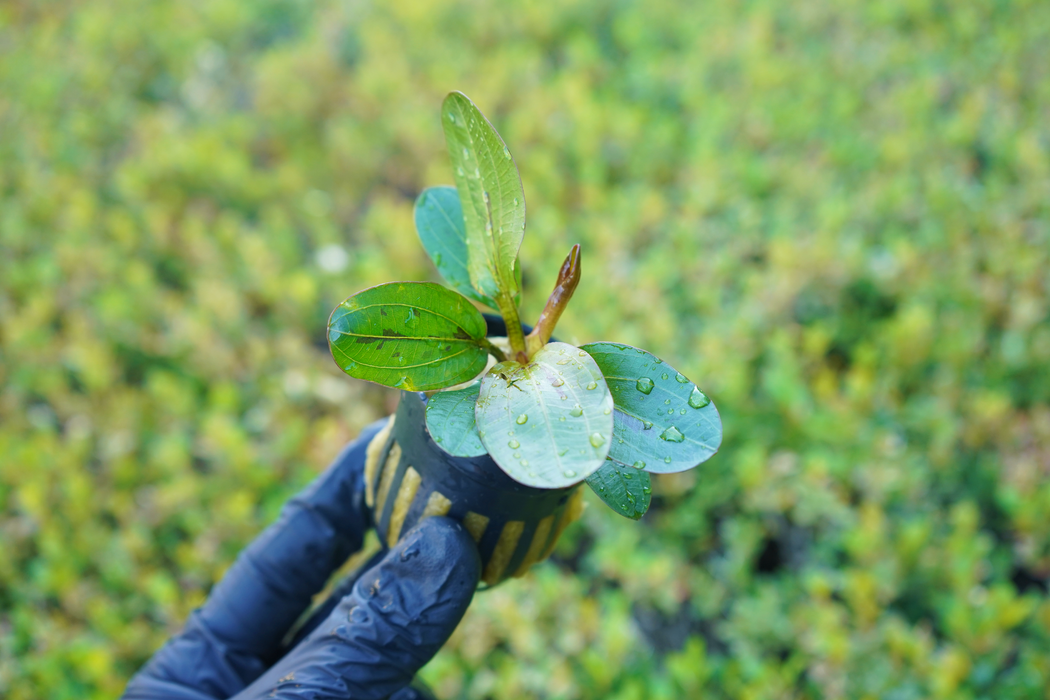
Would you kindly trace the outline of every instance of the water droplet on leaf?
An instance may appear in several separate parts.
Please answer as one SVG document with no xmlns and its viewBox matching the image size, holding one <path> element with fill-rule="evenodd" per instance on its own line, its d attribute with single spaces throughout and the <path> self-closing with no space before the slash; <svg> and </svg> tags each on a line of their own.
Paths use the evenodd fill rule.
<svg viewBox="0 0 1050 700">
<path fill-rule="evenodd" d="M 677 373 L 675 377 L 676 381 L 680 383 L 688 383 L 689 381 L 685 376 L 680 373 Z"/>
<path fill-rule="evenodd" d="M 648 430 L 653 428 L 653 423 L 648 421 L 643 421 L 643 426 L 644 430 Z"/>
<path fill-rule="evenodd" d="M 676 427 L 672 425 L 666 429 L 660 434 L 660 438 L 666 441 L 674 443 L 680 443 L 684 441 L 685 437 Z"/>
<path fill-rule="evenodd" d="M 589 441 L 592 447 L 598 448 L 602 446 L 605 442 L 605 438 L 600 433 L 596 432 L 590 436 Z"/>
<path fill-rule="evenodd" d="M 572 470 L 565 470 L 563 473 L 564 476 L 568 478 L 572 478 L 576 476 L 576 472 Z"/>
<path fill-rule="evenodd" d="M 510 159 L 511 155 L 509 150 L 505 145 L 503 149 L 503 154 L 506 159 Z"/>
<path fill-rule="evenodd" d="M 650 394 L 654 387 L 654 383 L 652 379 L 648 377 L 642 377 L 637 380 L 636 385 L 636 389 L 640 392 L 646 395 Z"/>
<path fill-rule="evenodd" d="M 578 417 L 582 416 L 583 412 L 582 408 L 578 403 L 570 410 L 570 414 L 574 417 Z"/>
<path fill-rule="evenodd" d="M 564 381 L 561 377 L 555 377 L 552 381 L 551 383 L 553 387 L 559 387 L 563 386 L 565 382 Z"/>
<path fill-rule="evenodd" d="M 597 383 L 592 381 L 586 385 L 586 389 L 589 390 L 593 390 L 597 388 Z"/>
<path fill-rule="evenodd" d="M 518 441 L 514 440 L 510 440 L 508 443 L 508 447 L 512 449 L 516 449 L 520 447 L 520 443 Z"/>
<path fill-rule="evenodd" d="M 639 460 L 633 463 L 632 466 L 637 469 L 644 469 L 645 465 L 647 464 L 643 461 Z"/>
<path fill-rule="evenodd" d="M 695 409 L 700 409 L 705 407 L 710 404 L 710 399 L 698 387 L 694 387 L 692 392 L 689 397 L 688 402 L 691 407 Z"/>
<path fill-rule="evenodd" d="M 519 425 L 525 424 L 528 420 L 528 415 L 523 413 L 517 417 L 515 422 Z"/>
</svg>

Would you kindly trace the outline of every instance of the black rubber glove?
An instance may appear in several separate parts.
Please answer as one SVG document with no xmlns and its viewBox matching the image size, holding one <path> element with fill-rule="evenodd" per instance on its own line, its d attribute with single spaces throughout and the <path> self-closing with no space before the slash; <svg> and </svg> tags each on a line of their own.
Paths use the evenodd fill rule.
<svg viewBox="0 0 1050 700">
<path fill-rule="evenodd" d="M 448 639 L 468 607 L 480 576 L 480 561 L 474 541 L 460 524 L 446 518 L 428 518 L 407 535 L 372 568 L 363 574 L 321 623 L 286 653 L 280 643 L 333 573 L 360 546 L 371 519 L 365 504 L 363 474 L 366 445 L 383 425 L 383 421 L 367 428 L 312 485 L 285 506 L 279 519 L 245 549 L 203 606 L 192 614 L 183 631 L 161 648 L 130 682 L 123 697 L 129 700 L 176 700 L 282 698 L 294 699 L 387 698 L 395 694 L 399 700 L 424 696 L 407 687 L 416 673 Z"/>
</svg>

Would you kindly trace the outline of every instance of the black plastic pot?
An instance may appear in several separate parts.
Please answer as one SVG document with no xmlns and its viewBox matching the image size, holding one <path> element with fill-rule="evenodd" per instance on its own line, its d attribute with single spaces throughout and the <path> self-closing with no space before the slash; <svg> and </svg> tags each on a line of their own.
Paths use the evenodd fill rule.
<svg viewBox="0 0 1050 700">
<path fill-rule="evenodd" d="M 425 424 L 425 394 L 404 391 L 391 428 L 377 435 L 369 449 L 369 460 L 366 470 L 366 493 L 373 512 L 376 530 L 384 546 L 392 546 L 421 519 L 433 515 L 444 515 L 462 522 L 478 544 L 483 566 L 482 583 L 492 586 L 509 577 L 523 574 L 533 564 L 546 558 L 566 525 L 578 517 L 581 506 L 578 486 L 561 489 L 538 489 L 520 484 L 506 475 L 488 455 L 474 458 L 455 457 L 443 451 L 431 438 Z"/>
</svg>

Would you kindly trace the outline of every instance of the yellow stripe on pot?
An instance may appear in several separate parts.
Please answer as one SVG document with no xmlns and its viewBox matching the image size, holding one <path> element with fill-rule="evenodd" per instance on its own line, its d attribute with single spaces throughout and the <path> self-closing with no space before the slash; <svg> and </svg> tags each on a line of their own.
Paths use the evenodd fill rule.
<svg viewBox="0 0 1050 700">
<path fill-rule="evenodd" d="M 366 449 L 365 468 L 364 472 L 366 505 L 370 508 L 374 506 L 374 498 L 375 480 L 382 451 L 392 430 L 396 416 L 392 415 L 385 426 L 377 433 L 369 443 Z"/>
<path fill-rule="evenodd" d="M 551 515 L 544 518 L 538 523 L 527 552 L 520 565 L 513 575 L 515 577 L 522 577 L 538 559 L 540 554 L 544 549 L 549 537 L 554 518 L 555 516 Z"/>
<path fill-rule="evenodd" d="M 495 585 L 502 577 L 505 569 L 515 551 L 524 527 L 524 521 L 510 521 L 504 526 L 496 545 L 483 572 L 482 580 L 489 585 Z"/>
<path fill-rule="evenodd" d="M 447 514 L 451 508 L 452 502 L 446 497 L 438 491 L 433 491 L 428 498 L 425 508 L 420 517 L 420 520 L 433 516 L 443 516 Z"/>
<path fill-rule="evenodd" d="M 400 446 L 395 440 L 392 445 L 381 475 L 375 502 L 374 522 L 380 523 L 384 512 L 388 494 L 390 489 L 400 461 L 402 451 Z"/>
<path fill-rule="evenodd" d="M 485 531 L 490 519 L 486 516 L 478 514 L 472 511 L 468 511 L 463 518 L 463 524 L 476 542 L 479 542 Z"/>
<path fill-rule="evenodd" d="M 582 513 L 586 504 L 583 500 L 582 490 L 578 487 L 570 497 L 564 508 L 559 519 L 553 535 L 546 549 L 538 559 L 542 561 L 549 557 L 561 535 L 567 526 L 578 519 Z"/>
<path fill-rule="evenodd" d="M 398 541 L 405 518 L 418 490 L 421 480 L 420 474 L 410 465 L 405 473 L 395 499 L 388 529 L 388 546 L 393 547 Z"/>
</svg>

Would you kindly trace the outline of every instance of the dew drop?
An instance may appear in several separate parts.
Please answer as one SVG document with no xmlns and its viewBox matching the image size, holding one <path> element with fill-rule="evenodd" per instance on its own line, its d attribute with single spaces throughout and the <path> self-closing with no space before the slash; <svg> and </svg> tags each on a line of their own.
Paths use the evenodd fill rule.
<svg viewBox="0 0 1050 700">
<path fill-rule="evenodd" d="M 577 403 L 570 411 L 570 415 L 574 417 L 579 417 L 583 415 L 583 411 L 582 407 Z"/>
<path fill-rule="evenodd" d="M 671 403 L 670 399 L 666 399 L 664 403 L 665 405 L 669 405 Z"/>
<path fill-rule="evenodd" d="M 597 388 L 597 383 L 593 381 L 586 385 L 586 389 L 589 390 L 593 390 Z"/>
<path fill-rule="evenodd" d="M 648 495 L 652 494 L 652 490 L 651 486 L 644 486 L 643 489 L 643 494 Z"/>
<path fill-rule="evenodd" d="M 676 381 L 680 383 L 688 383 L 689 381 L 685 376 L 680 373 L 677 373 L 675 377 Z"/>
<path fill-rule="evenodd" d="M 710 399 L 698 387 L 694 387 L 692 392 L 689 397 L 688 402 L 691 407 L 695 409 L 700 409 L 705 407 L 710 404 Z"/>
<path fill-rule="evenodd" d="M 624 479 L 628 479 L 628 480 L 633 478 L 633 474 L 629 473 L 626 472 L 622 475 Z"/>
<path fill-rule="evenodd" d="M 674 412 L 674 408 L 669 408 L 667 411 L 668 415 L 673 415 L 675 411 Z"/>
<path fill-rule="evenodd" d="M 447 114 L 448 118 L 451 123 L 456 124 L 456 118 L 454 114 L 450 112 L 450 113 Z"/>
<path fill-rule="evenodd" d="M 586 357 L 587 355 L 587 353 L 586 352 L 581 350 L 581 351 L 577 352 L 580 357 Z"/>
<path fill-rule="evenodd" d="M 480 178 L 480 173 L 479 168 L 475 168 L 474 171 L 474 177 L 476 178 Z"/>
<path fill-rule="evenodd" d="M 561 359 L 556 362 L 557 365 L 565 365 L 569 364 L 570 360 L 568 359 Z"/>
<path fill-rule="evenodd" d="M 654 387 L 654 383 L 652 379 L 648 377 L 642 377 L 637 380 L 636 385 L 636 389 L 640 392 L 646 395 L 650 394 Z"/>
<path fill-rule="evenodd" d="M 653 423 L 648 421 L 643 421 L 643 426 L 644 430 L 648 430 L 652 429 L 653 425 Z"/>
<path fill-rule="evenodd" d="M 513 204 L 515 207 L 519 206 L 519 202 L 520 203 L 518 198 L 514 198 L 513 200 Z"/>
<path fill-rule="evenodd" d="M 572 470 L 565 470 L 563 473 L 564 476 L 568 478 L 572 478 L 576 476 L 576 472 Z"/>
<path fill-rule="evenodd" d="M 465 170 L 461 167 L 457 167 L 457 175 L 462 176 L 466 175 L 465 174 Z"/>
<path fill-rule="evenodd" d="M 512 454 L 513 458 L 517 459 L 521 459 L 522 455 L 520 451 L 517 451 Z"/>
<path fill-rule="evenodd" d="M 503 149 L 503 154 L 506 159 L 510 159 L 511 155 L 509 150 L 505 145 Z"/>
<path fill-rule="evenodd" d="M 464 158 L 468 158 L 469 156 L 469 151 L 465 146 L 462 150 L 462 153 Z"/>
<path fill-rule="evenodd" d="M 643 461 L 639 460 L 633 463 L 632 466 L 637 469 L 644 469 L 645 465 L 647 464 Z"/>
<path fill-rule="evenodd" d="M 517 417 L 515 422 L 519 425 L 525 424 L 528 420 L 528 415 L 523 413 Z"/>
<path fill-rule="evenodd" d="M 654 358 L 654 364 L 662 364 L 663 361 L 662 360 L 658 358 Z"/>
<path fill-rule="evenodd" d="M 440 443 L 442 442 L 442 438 L 439 436 L 437 437 L 435 437 L 434 440 L 436 443 Z"/>
<path fill-rule="evenodd" d="M 605 438 L 600 433 L 596 432 L 590 436 L 589 441 L 592 447 L 598 448 L 605 444 Z"/>
<path fill-rule="evenodd" d="M 681 415 L 685 415 L 687 412 L 685 408 L 681 408 L 679 412 Z"/>
<path fill-rule="evenodd" d="M 668 375 L 667 373 L 663 373 L 661 376 L 662 381 L 663 380 L 667 380 L 668 379 Z"/>
<path fill-rule="evenodd" d="M 552 380 L 551 385 L 554 387 L 559 387 L 563 386 L 565 382 L 564 381 L 561 377 L 556 377 Z"/>
<path fill-rule="evenodd" d="M 664 458 L 664 462 L 669 464 L 672 462 L 672 458 L 669 456 L 668 456 Z"/>
<path fill-rule="evenodd" d="M 562 422 L 566 421 L 566 417 L 564 416 L 560 416 L 559 419 L 560 422 Z"/>
<path fill-rule="evenodd" d="M 510 440 L 508 443 L 508 447 L 512 449 L 517 449 L 520 447 L 520 443 L 518 441 L 514 440 Z"/>
<path fill-rule="evenodd" d="M 529 463 L 528 460 L 521 460 L 520 464 L 521 464 L 522 467 L 528 467 Z"/>
<path fill-rule="evenodd" d="M 408 387 L 410 383 L 407 376 L 402 376 L 394 386 L 396 388 Z M 398 358 L 401 359 L 403 363 L 403 358 Z"/>
<path fill-rule="evenodd" d="M 559 456 L 565 456 L 569 450 L 566 448 L 561 450 L 558 453 Z"/>
<path fill-rule="evenodd" d="M 659 437 L 666 441 L 674 443 L 680 443 L 684 441 L 685 437 L 674 425 L 670 426 L 661 433 Z"/>
<path fill-rule="evenodd" d="M 607 408 L 603 411 L 604 416 L 605 415 L 610 415 L 612 411 L 611 409 Z"/>
</svg>

